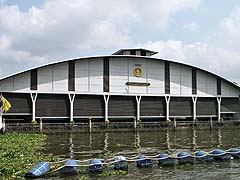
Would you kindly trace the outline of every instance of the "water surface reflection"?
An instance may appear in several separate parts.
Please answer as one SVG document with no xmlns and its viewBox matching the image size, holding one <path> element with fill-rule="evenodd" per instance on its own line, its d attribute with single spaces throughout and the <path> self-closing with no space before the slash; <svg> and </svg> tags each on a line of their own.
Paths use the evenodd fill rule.
<svg viewBox="0 0 240 180">
<path fill-rule="evenodd" d="M 94 158 L 94 157 L 109 158 L 120 154 L 129 157 L 133 157 L 140 153 L 148 155 L 155 155 L 162 152 L 171 153 L 176 153 L 180 151 L 184 151 L 193 152 L 200 149 L 207 151 L 217 148 L 225 150 L 231 147 L 240 147 L 240 138 L 239 129 L 235 128 L 223 128 L 219 127 L 210 131 L 209 129 L 194 129 L 196 128 L 181 129 L 174 131 L 171 129 L 159 130 L 161 129 L 147 129 L 143 131 L 127 131 L 111 132 L 89 133 L 69 133 L 49 134 L 46 146 L 46 152 L 59 156 L 62 158 L 72 158 L 80 160 Z M 229 162 L 216 162 L 208 164 L 194 164 L 192 171 L 184 171 L 179 166 L 168 168 L 161 168 L 156 165 L 151 169 L 137 169 L 134 163 L 130 165 L 128 175 L 111 177 L 108 179 L 189 179 L 240 179 L 240 160 L 233 160 Z M 88 176 L 86 173 L 84 176 Z"/>
</svg>

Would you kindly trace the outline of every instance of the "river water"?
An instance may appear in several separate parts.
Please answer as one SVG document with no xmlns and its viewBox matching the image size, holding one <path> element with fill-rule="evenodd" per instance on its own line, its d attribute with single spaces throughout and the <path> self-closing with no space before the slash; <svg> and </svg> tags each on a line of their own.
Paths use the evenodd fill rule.
<svg viewBox="0 0 240 180">
<path fill-rule="evenodd" d="M 240 147 L 240 137 L 239 128 L 235 127 L 216 127 L 211 130 L 207 129 L 185 128 L 180 128 L 175 131 L 171 129 L 149 129 L 134 131 L 124 130 L 117 132 L 80 133 L 62 133 L 48 134 L 48 138 L 45 150 L 46 153 L 51 153 L 64 159 L 67 158 L 71 158 L 81 160 L 89 159 L 98 157 L 106 159 L 113 157 L 115 155 L 123 155 L 129 157 L 133 157 L 141 153 L 147 155 L 156 155 L 163 152 L 173 154 L 182 151 L 186 151 L 192 153 L 198 150 L 210 151 L 216 148 L 226 150 L 232 147 Z M 152 168 L 138 169 L 135 163 L 131 163 L 127 174 L 123 175 L 114 175 L 105 179 L 127 179 L 131 180 L 138 179 L 149 179 L 153 180 L 162 179 L 212 179 L 217 180 L 226 179 L 240 179 L 240 160 L 234 159 L 230 161 L 221 162 L 217 161 L 210 163 L 196 163 L 189 168 L 184 168 L 179 165 L 172 167 L 159 167 L 156 162 Z M 82 172 L 78 176 L 68 177 L 54 177 L 54 179 L 68 180 L 73 179 L 80 179 L 81 176 L 85 176 L 89 179 L 103 179 L 95 175 L 90 175 L 86 172 Z"/>
</svg>

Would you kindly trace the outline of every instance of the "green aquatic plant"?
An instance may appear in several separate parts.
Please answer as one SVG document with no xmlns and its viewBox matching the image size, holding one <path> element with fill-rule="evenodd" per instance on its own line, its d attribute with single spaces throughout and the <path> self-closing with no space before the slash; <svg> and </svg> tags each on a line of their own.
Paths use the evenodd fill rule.
<svg viewBox="0 0 240 180">
<path fill-rule="evenodd" d="M 183 165 L 182 166 L 181 164 L 180 169 L 185 171 L 189 171 L 193 170 L 193 165 L 189 163 Z"/>
<path fill-rule="evenodd" d="M 127 174 L 127 171 L 119 170 L 107 170 L 102 173 L 97 175 L 100 177 L 105 178 L 115 175 L 123 175 Z"/>
<path fill-rule="evenodd" d="M 118 148 L 122 146 L 122 145 L 117 143 L 116 146 Z"/>
<path fill-rule="evenodd" d="M 40 134 L 17 133 L 11 133 L 7 134 L 1 135 L 0 142 L 0 179 L 22 179 L 25 173 L 40 161 L 44 160 L 47 161 L 52 161 L 56 159 L 51 155 L 52 154 L 48 155 L 42 153 L 42 152 L 45 139 L 47 138 L 46 135 Z"/>
<path fill-rule="evenodd" d="M 81 180 L 87 180 L 89 179 L 85 176 L 82 176 L 78 179 Z"/>
</svg>

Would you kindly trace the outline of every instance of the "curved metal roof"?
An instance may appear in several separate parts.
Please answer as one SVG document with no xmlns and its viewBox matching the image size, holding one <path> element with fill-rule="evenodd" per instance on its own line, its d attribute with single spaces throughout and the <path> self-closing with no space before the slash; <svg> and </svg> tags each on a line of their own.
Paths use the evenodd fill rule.
<svg viewBox="0 0 240 180">
<path fill-rule="evenodd" d="M 146 56 L 128 55 L 105 55 L 101 56 L 97 56 L 81 57 L 74 58 L 62 60 L 61 61 L 53 62 L 42 65 L 32 68 L 19 72 L 13 74 L 2 78 L 1 77 L 0 81 L 10 78 L 19 74 L 22 74 L 32 70 L 42 68 L 48 66 L 54 65 L 56 64 L 65 63 L 71 61 L 79 60 L 92 59 L 108 57 L 111 58 L 111 57 L 114 58 L 139 58 L 155 60 L 160 61 L 166 61 L 170 63 L 173 63 L 185 66 L 192 68 L 194 68 L 201 71 L 205 72 L 211 75 L 221 79 L 227 83 L 228 83 L 239 89 L 240 89 L 240 86 L 218 75 L 204 69 L 198 67 L 183 63 L 174 61 L 172 60 L 163 59 L 151 57 Z"/>
</svg>

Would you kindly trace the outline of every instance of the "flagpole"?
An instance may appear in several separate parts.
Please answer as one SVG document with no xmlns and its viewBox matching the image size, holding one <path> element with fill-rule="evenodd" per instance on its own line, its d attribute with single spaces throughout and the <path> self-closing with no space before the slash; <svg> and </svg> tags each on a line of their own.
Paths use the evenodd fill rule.
<svg viewBox="0 0 240 180">
<path fill-rule="evenodd" d="M 3 114 L 2 109 L 2 105 L 0 108 L 0 132 L 3 133 L 3 129 L 2 116 Z M 1 98 L 1 102 L 2 100 L 2 93 L 1 91 L 1 97 L 0 95 Z"/>
<path fill-rule="evenodd" d="M 3 129 L 2 116 L 3 112 L 2 114 L 2 108 L 0 108 L 1 109 L 0 112 L 1 116 L 0 114 L 0 132 L 3 133 Z"/>
</svg>

